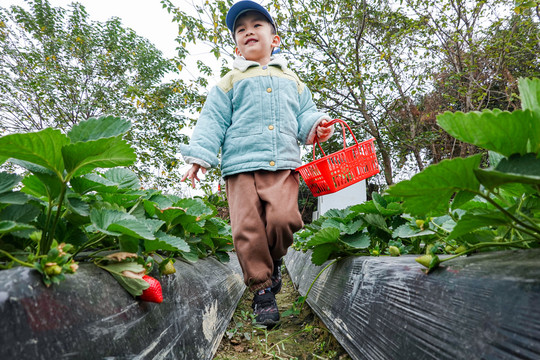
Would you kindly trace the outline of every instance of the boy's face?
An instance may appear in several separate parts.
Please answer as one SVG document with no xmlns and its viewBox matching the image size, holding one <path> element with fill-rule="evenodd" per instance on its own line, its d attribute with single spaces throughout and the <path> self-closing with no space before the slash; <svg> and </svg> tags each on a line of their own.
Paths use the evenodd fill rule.
<svg viewBox="0 0 540 360">
<path fill-rule="evenodd" d="M 237 46 L 236 50 L 236 54 L 243 57 L 247 60 L 259 62 L 262 65 L 266 65 L 270 60 L 272 49 L 280 45 L 280 37 L 273 33 L 273 27 L 261 13 L 254 11 L 250 11 L 240 15 L 236 21 L 234 35 Z"/>
</svg>

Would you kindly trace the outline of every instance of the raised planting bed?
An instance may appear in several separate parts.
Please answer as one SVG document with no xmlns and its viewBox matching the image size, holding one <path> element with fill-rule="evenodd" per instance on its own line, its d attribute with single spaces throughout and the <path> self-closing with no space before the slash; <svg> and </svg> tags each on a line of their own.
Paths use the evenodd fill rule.
<svg viewBox="0 0 540 360">
<path fill-rule="evenodd" d="M 508 251 L 478 254 L 449 261 L 428 275 L 422 271 L 423 266 L 415 262 L 415 256 L 387 257 L 351 257 L 343 259 L 329 267 L 315 282 L 307 299 L 308 304 L 323 321 L 337 339 L 354 359 L 453 359 L 540 359 L 540 313 L 538 309 L 540 302 L 540 249 L 519 251 Z M 325 267 L 312 265 L 309 253 L 291 251 L 284 261 L 294 284 L 302 295 L 306 294 L 315 277 Z"/>
<path fill-rule="evenodd" d="M 203 259 L 193 264 L 177 261 L 175 274 L 157 277 L 161 282 L 164 300 L 161 304 L 144 302 L 134 298 L 120 286 L 109 273 L 91 264 L 82 264 L 77 272 L 59 285 L 54 285 L 48 288 L 44 286 L 38 273 L 27 268 L 18 268 L 0 271 L 0 359 L 135 359 L 211 359 L 216 350 L 237 305 L 245 289 L 242 279 L 240 267 L 235 255 L 231 253 L 231 262 L 223 264 L 212 258 Z"/>
</svg>

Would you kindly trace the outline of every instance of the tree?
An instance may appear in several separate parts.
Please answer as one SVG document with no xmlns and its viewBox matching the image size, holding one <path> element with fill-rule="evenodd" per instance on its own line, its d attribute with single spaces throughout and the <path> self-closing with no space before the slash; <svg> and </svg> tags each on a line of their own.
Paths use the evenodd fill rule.
<svg viewBox="0 0 540 360">
<path fill-rule="evenodd" d="M 417 105 L 420 111 L 424 124 L 440 135 L 432 143 L 429 151 L 434 163 L 446 158 L 466 156 L 478 151 L 476 147 L 456 140 L 442 131 L 435 123 L 435 116 L 445 111 L 476 111 L 495 108 L 512 111 L 520 106 L 517 95 L 517 77 L 540 76 L 540 62 L 537 55 L 539 48 L 539 27 L 530 15 L 516 15 L 513 11 L 513 3 L 506 1 L 490 1 L 464 2 L 451 0 L 446 2 L 407 1 L 417 15 L 424 17 L 426 26 L 433 35 L 432 52 L 440 56 L 433 70 L 433 90 L 418 101 Z"/>
<path fill-rule="evenodd" d="M 178 72 L 177 63 L 164 58 L 161 52 L 147 40 L 137 35 L 133 30 L 123 27 L 119 18 L 113 18 L 105 22 L 92 21 L 83 6 L 77 3 L 72 4 L 69 10 L 52 7 L 48 0 L 26 0 L 30 10 L 17 6 L 0 10 L 0 132 L 6 133 L 34 131 L 48 127 L 54 127 L 66 132 L 74 125 L 89 118 L 105 115 L 114 115 L 129 119 L 134 124 L 128 137 L 137 149 L 139 164 L 134 168 L 146 185 L 163 187 L 173 179 L 178 179 L 175 169 L 177 144 L 187 140 L 179 132 L 189 120 L 181 112 L 188 112 L 199 101 L 198 88 L 179 79 L 163 85 L 163 76 L 169 72 Z"/>
<path fill-rule="evenodd" d="M 444 147 L 445 154 L 433 152 L 433 146 L 449 136 L 426 119 L 450 108 L 444 106 L 447 102 L 463 101 L 469 110 L 491 106 L 497 92 L 507 91 L 512 100 L 512 80 L 500 81 L 505 76 L 509 79 L 522 75 L 533 75 L 538 66 L 534 51 L 537 47 L 537 24 L 531 19 L 527 28 L 530 33 L 525 48 L 515 47 L 521 32 L 520 26 L 508 27 L 514 15 L 512 2 L 505 0 L 460 1 L 456 0 L 431 1 L 345 0 L 271 0 L 269 7 L 276 19 L 282 40 L 282 53 L 293 62 L 295 70 L 312 91 L 317 105 L 334 116 L 347 120 L 359 138 L 375 137 L 386 184 L 393 184 L 395 176 L 395 168 L 400 168 L 407 158 L 412 158 L 417 172 L 430 162 L 452 156 L 452 147 Z M 178 39 L 182 45 L 201 41 L 211 46 L 216 59 L 224 55 L 221 72 L 225 72 L 234 45 L 224 20 L 232 0 L 195 4 L 195 17 L 176 7 L 168 0 L 161 0 L 165 7 L 173 13 L 182 30 Z M 332 152 L 343 146 L 341 138 L 336 135 L 330 144 L 324 145 Z M 512 71 L 511 63 L 521 65 L 520 74 Z M 459 154 L 476 150 L 464 146 L 459 149 Z M 436 100 L 437 107 L 426 107 L 431 100 Z M 438 96 L 429 99 L 436 89 Z M 531 59 L 526 63 L 519 59 Z M 454 94 L 461 94 L 459 100 Z"/>
</svg>

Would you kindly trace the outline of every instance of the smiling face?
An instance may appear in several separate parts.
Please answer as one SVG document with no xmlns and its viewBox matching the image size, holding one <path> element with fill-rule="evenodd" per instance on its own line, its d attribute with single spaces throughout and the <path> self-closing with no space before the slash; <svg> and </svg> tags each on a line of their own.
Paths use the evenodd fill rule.
<svg viewBox="0 0 540 360">
<path fill-rule="evenodd" d="M 271 54 L 274 48 L 280 45 L 280 37 L 275 34 L 274 28 L 268 21 L 265 16 L 258 12 L 254 11 L 249 11 L 239 16 L 235 23 L 234 35 L 237 47 L 236 54 L 243 57 L 247 60 L 255 61 L 265 66 L 270 60 Z"/>
</svg>

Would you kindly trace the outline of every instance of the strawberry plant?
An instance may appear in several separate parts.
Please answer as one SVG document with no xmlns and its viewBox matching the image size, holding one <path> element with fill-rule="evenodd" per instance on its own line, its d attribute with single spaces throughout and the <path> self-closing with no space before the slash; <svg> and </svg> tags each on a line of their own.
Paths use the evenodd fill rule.
<svg viewBox="0 0 540 360">
<path fill-rule="evenodd" d="M 394 231 L 409 220 L 402 217 L 403 211 L 398 199 L 373 193 L 373 200 L 341 210 L 331 209 L 323 216 L 311 223 L 306 225 L 305 229 L 295 234 L 295 240 L 294 249 L 303 251 L 312 250 L 312 262 L 317 265 L 322 265 L 326 260 L 353 255 L 378 255 L 390 253 L 390 247 L 396 248 L 400 253 L 407 253 L 419 248 L 419 242 L 408 237 L 402 238 L 394 238 Z"/>
<path fill-rule="evenodd" d="M 487 150 L 489 166 L 482 166 L 482 154 L 448 160 L 427 167 L 418 174 L 389 188 L 383 196 L 374 193 L 371 201 L 342 210 L 331 210 L 296 235 L 294 247 L 298 250 L 312 250 L 312 263 L 322 265 L 325 261 L 351 255 L 377 255 L 388 254 L 394 256 L 409 253 L 426 253 L 416 260 L 430 271 L 443 262 L 458 256 L 476 251 L 510 248 L 530 248 L 540 246 L 540 79 L 520 79 L 519 84 L 523 109 L 512 112 L 494 110 L 466 113 L 459 112 L 453 113 L 447 112 L 437 117 L 439 125 L 457 139 Z M 441 260 L 437 254 L 453 254 Z"/>
<path fill-rule="evenodd" d="M 540 79 L 519 79 L 519 87 L 523 109 L 511 112 L 495 110 L 465 113 L 459 112 L 453 113 L 447 112 L 437 117 L 438 124 L 456 139 L 473 144 L 489 152 L 489 167 L 482 167 L 482 155 L 446 160 L 428 167 L 418 174 L 389 188 L 387 194 L 402 198 L 404 211 L 422 219 L 428 219 L 426 231 L 431 235 L 442 234 L 448 250 L 457 250 L 456 246 L 462 246 L 456 256 L 482 249 L 521 248 L 538 247 L 540 242 Z M 418 260 L 430 270 L 453 257 L 440 260 L 436 255 L 437 247 L 426 248 L 426 256 Z M 399 236 L 413 235 L 418 232 L 413 225 L 399 229 Z"/>
<path fill-rule="evenodd" d="M 232 243 L 229 224 L 217 216 L 217 207 L 202 198 L 184 199 L 158 191 L 142 189 L 138 177 L 124 166 L 132 165 L 135 160 L 134 150 L 122 138 L 131 125 L 127 121 L 112 117 L 90 118 L 76 125 L 65 135 L 58 130 L 48 129 L 33 133 L 15 134 L 0 137 L 0 164 L 8 161 L 23 168 L 23 175 L 0 172 L 0 265 L 4 268 L 15 266 L 29 266 L 41 271 L 46 285 L 63 280 L 64 274 L 76 271 L 74 259 L 92 258 L 99 267 L 110 266 L 100 260 L 106 252 L 122 251 L 135 254 L 141 266 L 153 263 L 151 255 L 159 253 L 165 259 L 181 257 L 191 262 L 210 255 L 227 262 Z M 115 276 L 128 291 L 138 295 L 146 285 Z M 126 277 L 114 267 L 104 269 L 115 275 Z M 126 265 L 133 268 L 135 263 Z"/>
</svg>

